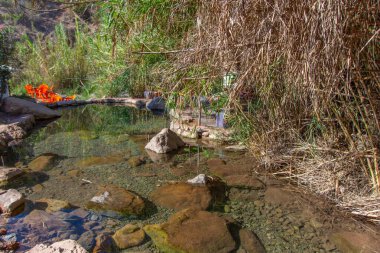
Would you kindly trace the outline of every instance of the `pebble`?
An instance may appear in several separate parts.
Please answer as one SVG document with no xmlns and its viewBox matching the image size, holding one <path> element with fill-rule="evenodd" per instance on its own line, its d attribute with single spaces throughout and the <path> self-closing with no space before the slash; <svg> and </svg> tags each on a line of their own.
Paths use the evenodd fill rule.
<svg viewBox="0 0 380 253">
<path fill-rule="evenodd" d="M 99 216 L 94 214 L 90 217 L 91 222 L 92 221 L 97 221 L 99 218 Z"/>
</svg>

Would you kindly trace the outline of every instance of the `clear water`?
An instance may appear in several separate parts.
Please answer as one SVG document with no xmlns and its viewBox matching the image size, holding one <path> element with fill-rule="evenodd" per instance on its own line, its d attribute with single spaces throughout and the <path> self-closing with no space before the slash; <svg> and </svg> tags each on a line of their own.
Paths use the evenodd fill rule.
<svg viewBox="0 0 380 253">
<path fill-rule="evenodd" d="M 222 155 L 222 151 L 213 151 L 199 147 L 189 147 L 176 154 L 168 155 L 158 155 L 147 151 L 143 148 L 152 136 L 168 125 L 167 117 L 160 115 L 155 115 L 148 111 L 136 109 L 132 107 L 121 107 L 97 105 L 62 110 L 63 116 L 57 120 L 49 123 L 45 122 L 26 139 L 22 145 L 9 150 L 5 157 L 9 166 L 16 166 L 22 168 L 26 171 L 25 175 L 17 179 L 6 187 L 17 189 L 25 195 L 28 200 L 25 211 L 17 216 L 0 221 L 7 227 L 8 234 L 14 233 L 21 244 L 20 253 L 39 243 L 47 244 L 64 239 L 74 239 L 79 241 L 83 244 L 88 244 L 90 249 L 94 244 L 96 235 L 106 232 L 114 232 L 118 228 L 130 222 L 156 223 L 165 221 L 173 211 L 154 206 L 149 200 L 149 194 L 157 185 L 167 181 L 188 179 L 204 171 L 199 166 L 199 162 L 215 155 Z M 118 185 L 145 197 L 148 208 L 145 217 L 129 217 L 112 214 L 105 212 L 97 212 L 85 209 L 86 203 L 97 194 L 99 185 Z M 43 198 L 63 200 L 68 202 L 74 207 L 67 210 L 50 213 L 42 211 L 32 212 L 39 209 L 33 202 Z M 54 161 L 42 168 L 35 169 L 35 160 L 46 156 L 54 156 Z M 145 164 L 137 166 L 131 165 L 127 160 L 137 156 L 144 160 Z M 44 166 L 42 162 L 38 166 Z"/>
</svg>

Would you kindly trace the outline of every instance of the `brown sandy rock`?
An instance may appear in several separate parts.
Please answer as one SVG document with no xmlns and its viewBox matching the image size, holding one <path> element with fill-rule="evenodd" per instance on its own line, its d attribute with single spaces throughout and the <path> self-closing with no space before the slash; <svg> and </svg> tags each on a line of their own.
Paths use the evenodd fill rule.
<svg viewBox="0 0 380 253">
<path fill-rule="evenodd" d="M 265 201 L 270 203 L 273 204 L 285 204 L 292 203 L 294 200 L 294 193 L 293 193 L 290 191 L 282 188 L 274 187 L 270 187 L 266 190 L 265 195 Z"/>
<path fill-rule="evenodd" d="M 116 232 L 113 236 L 113 238 L 117 246 L 121 249 L 125 249 L 136 246 L 140 245 L 144 240 L 145 238 L 145 234 L 144 230 L 135 225 L 131 224 L 127 224 L 127 225 L 120 229 L 116 231 Z"/>
<path fill-rule="evenodd" d="M 91 157 L 87 157 L 77 162 L 76 163 L 75 165 L 80 168 L 84 168 L 92 166 L 101 165 L 115 164 L 118 163 L 125 161 L 125 156 L 122 154 L 118 154 L 116 155 L 104 156 L 96 157 L 98 156 Z"/>
<path fill-rule="evenodd" d="M 229 175 L 231 176 L 226 176 L 224 179 L 229 187 L 238 187 L 249 188 L 258 190 L 259 189 L 263 189 L 265 186 L 263 182 L 257 178 L 253 176 L 249 175 Z"/>
<path fill-rule="evenodd" d="M 239 236 L 242 248 L 247 252 L 252 253 L 265 253 L 266 251 L 260 240 L 252 231 L 245 229 L 241 229 L 239 232 Z"/>
<path fill-rule="evenodd" d="M 143 214 L 145 208 L 145 204 L 143 199 L 139 196 L 121 187 L 116 186 L 112 185 L 103 186 L 99 187 L 99 191 L 98 195 L 94 197 L 87 203 L 87 207 L 91 209 L 109 210 L 129 215 L 139 215 Z"/>
<path fill-rule="evenodd" d="M 223 218 L 214 213 L 192 209 L 185 209 L 171 216 L 166 223 L 159 225 L 148 225 L 144 227 L 145 232 L 150 236 L 157 247 L 163 252 L 190 252 L 207 253 L 211 252 L 216 253 L 225 253 L 230 252 L 236 249 L 236 244 L 228 228 L 228 222 Z"/>
<path fill-rule="evenodd" d="M 43 210 L 49 213 L 51 213 L 59 211 L 66 209 L 68 209 L 72 207 L 70 203 L 66 201 L 54 199 L 47 199 L 43 198 L 36 201 L 35 202 L 35 207 L 36 209 Z"/>
<path fill-rule="evenodd" d="M 31 170 L 39 172 L 42 171 L 50 169 L 53 167 L 59 157 L 58 155 L 51 153 L 47 153 L 39 156 L 33 160 L 28 164 L 28 166 Z"/>
<path fill-rule="evenodd" d="M 351 232 L 347 231 L 343 231 L 332 234 L 330 237 L 330 239 L 341 252 L 354 253 L 364 253 L 377 252 L 380 248 L 380 237 L 374 238 L 376 237 L 368 233 Z"/>
<path fill-rule="evenodd" d="M 154 191 L 151 195 L 153 202 L 158 205 L 168 208 L 179 210 L 192 207 L 201 209 L 205 210 L 209 207 L 212 202 L 212 196 L 209 189 L 203 185 L 194 185 L 187 183 L 179 182 L 181 183 L 168 184 L 161 186 Z"/>
</svg>

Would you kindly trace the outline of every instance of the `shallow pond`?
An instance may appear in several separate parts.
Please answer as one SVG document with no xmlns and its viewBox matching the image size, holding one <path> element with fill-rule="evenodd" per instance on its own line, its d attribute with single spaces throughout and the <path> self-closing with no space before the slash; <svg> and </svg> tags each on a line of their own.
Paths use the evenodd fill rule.
<svg viewBox="0 0 380 253">
<path fill-rule="evenodd" d="M 86 203 L 98 192 L 99 186 L 112 184 L 123 187 L 138 194 L 144 198 L 148 198 L 149 194 L 157 185 L 166 181 L 181 180 L 200 173 L 199 160 L 210 157 L 215 154 L 223 156 L 223 151 L 208 150 L 201 147 L 188 147 L 175 154 L 169 155 L 158 155 L 143 149 L 152 136 L 168 125 L 167 117 L 160 115 L 155 115 L 148 111 L 131 107 L 117 106 L 91 105 L 62 110 L 63 116 L 56 121 L 40 123 L 39 129 L 35 130 L 22 144 L 9 150 L 5 158 L 8 166 L 16 166 L 25 169 L 27 173 L 9 184 L 6 188 L 15 188 L 24 194 L 29 201 L 23 213 L 6 221 L 8 233 L 16 233 L 17 241 L 21 242 L 20 252 L 24 251 L 38 243 L 48 243 L 69 238 L 77 240 L 92 247 L 97 234 L 107 231 L 111 232 L 122 225 L 132 220 L 137 221 L 137 217 L 82 210 L 86 207 Z M 63 211 L 44 213 L 30 213 L 35 209 L 41 209 L 34 201 L 46 198 L 67 201 L 73 208 L 69 208 Z M 143 217 L 138 217 L 145 222 L 164 222 L 172 211 L 158 208 L 147 199 L 147 210 Z M 174 172 L 172 170 L 185 162 L 194 169 Z M 46 224 L 50 224 L 51 228 L 42 224 L 41 228 L 35 222 L 44 219 Z M 78 217 L 78 210 L 84 211 Z"/>
<path fill-rule="evenodd" d="M 15 188 L 24 194 L 28 200 L 23 213 L 8 219 L 1 218 L 2 225 L 6 227 L 8 234 L 14 234 L 21 247 L 17 252 L 24 252 L 39 243 L 49 244 L 53 242 L 68 239 L 76 240 L 90 251 L 95 245 L 95 238 L 102 233 L 113 233 L 126 224 L 133 223 L 140 226 L 165 222 L 176 211 L 154 204 L 151 193 L 159 187 L 173 181 L 185 181 L 201 173 L 214 175 L 218 171 L 221 161 L 227 178 L 240 179 L 234 174 L 227 173 L 252 171 L 255 161 L 242 153 L 226 152 L 220 144 L 210 149 L 196 143 L 170 155 L 158 155 L 143 148 L 152 136 L 168 125 L 167 117 L 131 107 L 121 107 L 92 105 L 62 110 L 63 116 L 59 119 L 50 123 L 46 122 L 31 134 L 22 145 L 8 150 L 5 159 L 8 166 L 16 166 L 25 170 L 25 174 L 9 184 L 7 188 Z M 268 252 L 339 252 L 338 247 L 328 239 L 333 227 L 332 220 L 336 223 L 340 220 L 314 211 L 314 203 L 297 191 L 282 191 L 289 185 L 260 174 L 260 179 L 267 186 L 259 189 L 250 181 L 229 184 L 226 193 L 227 199 L 212 206 L 209 210 L 233 218 L 241 227 L 250 229 L 258 235 Z M 141 196 L 145 203 L 145 212 L 141 215 L 123 215 L 113 212 L 88 209 L 88 201 L 99 193 L 99 187 L 110 185 L 122 187 Z M 142 252 L 159 252 L 150 240 L 146 240 L 142 245 L 125 251 Z M 61 200 L 57 203 L 46 202 L 46 199 Z M 356 229 L 356 225 L 348 224 Z"/>
</svg>

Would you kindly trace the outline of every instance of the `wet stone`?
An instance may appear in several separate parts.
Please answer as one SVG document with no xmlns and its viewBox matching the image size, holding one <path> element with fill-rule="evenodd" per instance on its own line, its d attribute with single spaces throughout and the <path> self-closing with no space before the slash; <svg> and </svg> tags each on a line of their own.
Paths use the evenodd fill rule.
<svg viewBox="0 0 380 253">
<path fill-rule="evenodd" d="M 194 185 L 186 183 L 177 183 L 173 184 L 169 184 L 159 187 L 150 195 L 154 203 L 161 206 L 178 210 L 193 207 L 205 210 L 210 206 L 212 200 L 212 196 L 209 190 L 206 186 L 200 185 Z"/>
<path fill-rule="evenodd" d="M 145 234 L 144 230 L 137 226 L 132 224 L 127 224 L 127 225 L 120 229 L 116 231 L 114 235 L 113 234 L 113 238 L 117 246 L 121 249 L 125 249 L 136 246 L 140 245 L 144 240 L 145 238 Z"/>
</svg>

